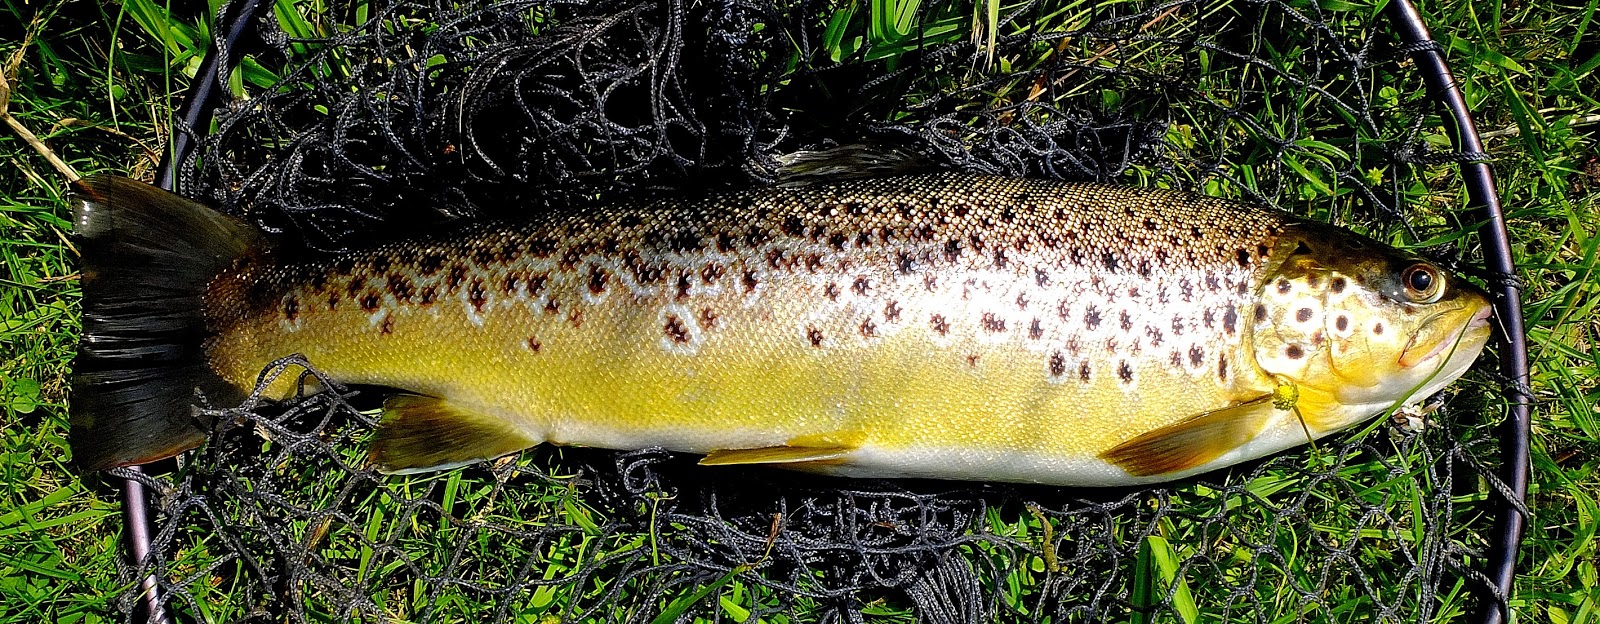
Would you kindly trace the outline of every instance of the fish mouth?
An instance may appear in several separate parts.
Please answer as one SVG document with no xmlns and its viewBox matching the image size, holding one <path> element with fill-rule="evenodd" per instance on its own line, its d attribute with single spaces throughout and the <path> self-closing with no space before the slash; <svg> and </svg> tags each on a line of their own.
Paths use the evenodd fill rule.
<svg viewBox="0 0 1600 624">
<path fill-rule="evenodd" d="M 1428 318 L 1421 324 L 1423 329 L 1416 332 L 1400 355 L 1397 362 L 1401 367 L 1410 368 L 1429 361 L 1451 350 L 1475 350 L 1474 346 L 1486 342 L 1490 329 L 1490 322 L 1493 312 L 1493 307 L 1484 305 L 1456 332 L 1445 333 L 1424 350 L 1418 343 L 1426 328 L 1448 316 L 1450 312 L 1441 312 Z"/>
</svg>

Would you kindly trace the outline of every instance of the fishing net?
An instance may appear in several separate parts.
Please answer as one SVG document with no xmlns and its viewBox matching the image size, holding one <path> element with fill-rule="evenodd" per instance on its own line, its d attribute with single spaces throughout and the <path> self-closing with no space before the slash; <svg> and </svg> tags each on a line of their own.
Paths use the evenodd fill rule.
<svg viewBox="0 0 1600 624">
<path fill-rule="evenodd" d="M 1470 224 L 1454 163 L 1482 156 L 1452 152 L 1440 113 L 1388 23 L 1364 4 L 1259 1 L 886 3 L 842 2 L 358 2 L 299 3 L 255 23 L 262 45 L 251 54 L 226 49 L 236 91 L 206 128 L 179 128 L 203 138 L 198 156 L 180 167 L 180 188 L 318 251 L 352 249 L 450 220 L 500 218 L 634 197 L 773 184 L 782 154 L 854 143 L 909 155 L 944 169 L 1180 188 L 1256 201 L 1403 243 L 1442 242 L 1425 253 L 1468 273 L 1478 250 L 1450 234 Z M 389 478 L 362 465 L 378 395 L 323 380 L 332 390 L 278 403 L 213 406 L 219 434 L 168 472 L 131 473 L 154 492 L 157 528 L 150 557 L 128 579 L 156 578 L 167 613 L 202 621 L 1038 621 L 1042 622 L 1351 621 L 1451 621 L 1482 605 L 1484 553 L 1501 497 L 1494 431 L 1507 406 L 1491 373 L 1475 372 L 1421 413 L 1398 415 L 1300 450 L 1162 487 L 1088 490 L 954 482 L 845 480 L 760 469 L 708 468 L 660 449 L 624 452 L 548 447 L 442 474 Z M 313 377 L 315 363 L 288 359 L 264 374 Z M 136 584 L 119 599 L 131 619 L 142 591 Z"/>
</svg>

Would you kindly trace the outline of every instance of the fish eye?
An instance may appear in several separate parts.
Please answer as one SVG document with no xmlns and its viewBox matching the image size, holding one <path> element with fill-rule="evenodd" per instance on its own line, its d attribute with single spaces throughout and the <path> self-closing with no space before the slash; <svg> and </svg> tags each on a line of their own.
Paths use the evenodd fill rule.
<svg viewBox="0 0 1600 624">
<path fill-rule="evenodd" d="M 1408 299 L 1417 303 L 1432 303 L 1438 301 L 1443 295 L 1443 280 L 1438 269 L 1429 264 L 1419 263 L 1409 267 L 1403 272 L 1401 280 L 1405 288 L 1405 294 Z"/>
</svg>

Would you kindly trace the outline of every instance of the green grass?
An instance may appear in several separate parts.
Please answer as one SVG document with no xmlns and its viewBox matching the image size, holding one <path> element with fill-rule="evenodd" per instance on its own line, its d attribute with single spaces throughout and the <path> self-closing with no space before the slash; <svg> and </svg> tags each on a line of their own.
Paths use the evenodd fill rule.
<svg viewBox="0 0 1600 624">
<path fill-rule="evenodd" d="M 1600 516 L 1600 296 L 1600 125 L 1579 123 L 1600 113 L 1600 39 L 1594 1 L 1561 4 L 1550 0 L 1483 3 L 1447 0 L 1423 6 L 1484 129 L 1498 135 L 1490 143 L 1524 284 L 1536 393 L 1532 519 L 1519 564 L 1514 608 L 1522 621 L 1600 622 L 1595 540 Z M 65 384 L 78 324 L 77 289 L 63 181 L 13 135 L 0 131 L 0 416 L 5 424 L 0 468 L 0 622 L 116 620 L 110 600 L 121 590 L 115 562 L 120 529 L 115 493 L 97 478 L 82 482 L 67 469 Z M 1308 584 L 1327 569 L 1301 559 L 1297 549 L 1311 539 L 1365 540 L 1353 556 L 1369 558 L 1418 547 L 1413 476 L 1424 468 L 1415 448 L 1400 445 L 1397 476 L 1369 462 L 1345 463 L 1338 474 L 1361 486 L 1350 491 L 1272 471 L 1245 488 L 1250 495 L 1282 505 L 1301 495 L 1305 522 L 1279 528 L 1273 515 L 1242 505 L 1240 496 L 1203 487 L 1182 488 L 1171 501 L 1198 515 L 1165 518 L 1140 542 L 1128 584 L 1135 604 L 1174 603 L 1177 621 L 1217 617 L 1225 606 L 1197 599 L 1255 566 L 1279 574 L 1257 584 L 1261 602 L 1279 615 L 1320 608 L 1311 620 L 1354 621 L 1371 606 L 1357 580 L 1336 570 L 1320 606 L 1308 607 L 1285 580 Z M 633 553 L 654 564 L 666 533 L 611 534 L 606 515 L 586 504 L 572 479 L 513 478 L 506 482 L 448 474 L 397 480 L 390 487 L 401 496 L 317 476 L 327 465 L 308 461 L 259 484 L 317 509 L 339 502 L 355 515 L 335 523 L 312 516 L 290 519 L 296 533 L 316 537 L 318 556 L 374 585 L 405 573 L 414 551 L 446 552 L 467 539 L 471 576 L 485 583 L 509 582 L 512 568 L 493 564 L 525 560 L 536 547 L 547 566 L 529 573 L 552 580 L 590 563 Z M 178 15 L 148 0 L 101 6 L 28 5 L 0 3 L 0 22 L 41 20 L 40 36 L 27 48 L 11 111 L 81 172 L 114 171 L 147 177 L 169 129 L 169 117 L 209 35 L 209 10 Z M 1352 181 L 1337 175 L 1365 158 L 1312 136 L 1289 155 L 1288 173 L 1264 165 L 1271 152 L 1250 152 L 1222 163 L 1233 182 L 1192 180 L 1214 195 L 1259 191 L 1283 197 L 1287 206 L 1328 220 L 1364 223 Z M 1355 171 L 1376 180 L 1398 175 L 1425 243 L 1450 241 L 1468 221 L 1450 166 L 1418 166 L 1406 171 Z M 916 2 L 854 2 L 836 15 L 823 55 L 893 59 L 915 42 L 891 8 Z M 198 574 L 190 590 L 219 621 L 239 617 L 253 607 L 227 588 L 242 567 L 205 568 L 225 546 L 217 532 L 195 530 L 184 536 L 178 571 Z M 723 618 L 742 619 L 752 606 L 774 603 L 773 591 L 734 574 L 692 579 L 655 606 L 668 612 L 714 596 Z M 1252 128 L 1235 122 L 1218 127 L 1205 107 L 1183 108 L 1170 138 L 1192 158 L 1234 141 L 1248 143 Z M 1011 513 L 994 509 L 979 524 L 988 533 L 1036 547 L 1054 527 L 1076 520 L 1058 509 Z M 938 43 L 970 38 L 972 18 L 992 15 L 993 2 L 940 9 L 922 35 Z M 1029 555 L 1019 571 L 1003 580 L 1019 609 L 1064 563 Z M 1044 42 L 1029 55 L 993 59 L 999 71 L 1041 66 L 1052 53 L 1087 59 L 1104 50 L 1097 41 L 1072 41 L 1068 50 Z M 471 523 L 490 520 L 527 526 L 574 527 L 564 537 L 535 545 L 500 539 Z M 421 591 L 369 596 L 377 612 L 403 618 L 427 605 Z M 569 601 L 591 601 L 597 586 L 577 592 L 534 590 L 520 608 L 539 614 Z M 1269 127 L 1306 103 L 1308 96 L 1284 93 L 1251 114 Z M 1414 83 L 1398 75 L 1367 86 L 1399 107 L 1420 97 Z M 431 603 L 446 620 L 469 620 L 476 604 L 470 594 L 446 592 Z M 231 85 L 239 93 L 270 85 L 274 72 L 251 59 Z M 1027 100 L 1032 84 L 1016 80 L 984 94 L 993 105 Z M 326 26 L 296 19 L 298 3 L 281 0 L 275 14 L 291 32 L 310 33 Z M 1247 70 L 1218 59 L 1199 59 L 1220 83 L 1251 80 Z M 1467 608 L 1462 586 L 1446 584 L 1438 601 L 1442 621 Z M 1205 518 L 1225 511 L 1241 542 L 1197 539 L 1217 527 Z M 873 603 L 864 612 L 882 622 L 910 619 L 903 604 Z M 1365 526 L 1346 513 L 1352 495 L 1388 518 Z M 1371 21 L 1378 8 L 1345 2 L 1333 20 Z M 1079 85 L 1061 95 L 1118 103 L 1123 94 Z M 1475 521 L 1482 487 L 1460 496 L 1457 522 Z M 0 54 L 7 58 L 20 45 L 20 30 L 0 24 Z M 1249 544 L 1272 544 L 1288 555 L 1279 561 L 1257 561 Z M 1081 25 L 1087 13 L 1068 6 L 1050 17 L 1065 27 Z M 1304 50 L 1257 49 L 1280 66 L 1292 65 Z M 1492 382 L 1479 378 L 1467 381 L 1461 395 L 1487 396 Z M 964 547 L 973 558 L 1008 557 L 991 544 Z M 441 506 L 398 524 L 420 499 L 441 501 Z M 331 603 L 312 601 L 310 612 L 336 620 Z M 1402 129 L 1381 122 L 1370 139 L 1391 138 Z M 1184 28 L 1174 19 L 1151 25 L 1156 34 Z M 1203 554 L 1223 562 L 1216 567 L 1184 565 Z M 546 468 L 547 455 L 519 459 L 521 465 Z M 1337 134 L 1338 120 L 1329 118 L 1313 130 Z M 1430 141 L 1445 140 L 1436 123 L 1423 128 Z M 1227 92 L 1207 93 L 1217 106 L 1229 105 Z M 1332 466 L 1333 458 L 1312 452 L 1311 459 Z M 1395 230 L 1389 239 L 1419 245 Z"/>
</svg>

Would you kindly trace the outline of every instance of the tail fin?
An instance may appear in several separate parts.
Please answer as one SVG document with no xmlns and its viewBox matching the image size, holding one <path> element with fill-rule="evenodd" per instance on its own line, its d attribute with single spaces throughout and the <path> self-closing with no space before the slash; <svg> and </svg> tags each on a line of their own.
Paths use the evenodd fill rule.
<svg viewBox="0 0 1600 624">
<path fill-rule="evenodd" d="M 120 177 L 97 176 L 78 181 L 74 198 L 76 231 L 81 253 L 83 328 L 72 380 L 69 439 L 76 466 L 85 472 L 163 459 L 200 444 L 210 425 L 199 421 L 193 408 L 194 388 L 210 375 L 204 360 L 205 321 L 201 305 L 209 282 L 237 259 L 264 245 L 263 235 L 245 223 L 190 200 L 146 184 Z"/>
</svg>

